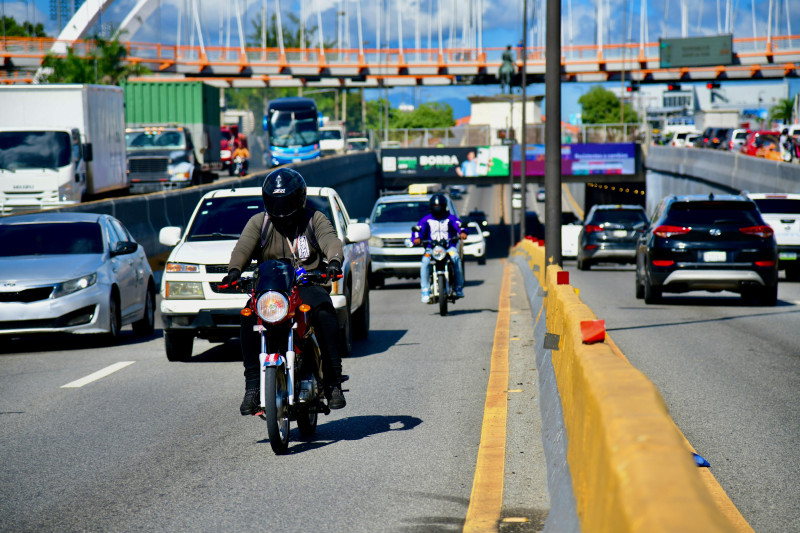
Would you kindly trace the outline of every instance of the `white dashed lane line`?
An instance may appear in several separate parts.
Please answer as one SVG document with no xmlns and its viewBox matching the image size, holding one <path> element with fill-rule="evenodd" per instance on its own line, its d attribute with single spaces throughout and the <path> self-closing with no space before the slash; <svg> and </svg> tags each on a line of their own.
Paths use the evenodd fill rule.
<svg viewBox="0 0 800 533">
<path fill-rule="evenodd" d="M 123 361 L 111 365 L 107 367 L 82 378 L 64 385 L 60 388 L 79 388 L 92 382 L 96 381 L 105 377 L 136 362 L 134 361 Z"/>
</svg>

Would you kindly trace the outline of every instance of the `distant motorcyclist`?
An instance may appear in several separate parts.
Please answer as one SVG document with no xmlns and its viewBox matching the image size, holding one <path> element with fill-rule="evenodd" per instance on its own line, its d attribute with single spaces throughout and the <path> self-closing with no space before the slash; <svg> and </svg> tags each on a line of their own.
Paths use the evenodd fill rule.
<svg viewBox="0 0 800 533">
<path fill-rule="evenodd" d="M 254 258 L 259 263 L 271 259 L 287 259 L 309 271 L 323 267 L 323 259 L 327 259 L 327 274 L 334 279 L 342 274 L 343 245 L 330 221 L 321 211 L 306 207 L 306 184 L 302 176 L 293 169 L 281 168 L 269 173 L 262 187 L 262 196 L 266 212 L 253 215 L 245 226 L 232 252 L 227 274 L 221 284 L 234 284 Z M 325 394 L 331 409 L 340 409 L 347 405 L 341 388 L 342 376 L 342 364 L 337 342 L 339 329 L 337 316 L 330 297 L 330 286 L 307 285 L 298 288 L 302 301 L 311 307 L 312 323 L 322 351 Z M 257 319 L 253 316 L 241 318 L 241 338 L 246 392 L 240 410 L 242 415 L 251 415 L 257 412 L 260 390 L 259 359 L 260 337 L 253 329 Z"/>
<path fill-rule="evenodd" d="M 231 156 L 233 161 L 235 162 L 237 158 L 241 158 L 241 175 L 246 174 L 248 170 L 249 164 L 250 153 L 246 146 L 237 140 L 235 149 Z"/>
<path fill-rule="evenodd" d="M 438 193 L 432 196 L 429 201 L 430 213 L 422 218 L 418 223 L 420 231 L 411 233 L 414 245 L 420 245 L 423 241 L 427 241 L 444 239 L 448 240 L 448 253 L 452 259 L 455 271 L 456 297 L 463 298 L 463 271 L 456 241 L 459 237 L 463 240 L 468 236 L 462 227 L 462 221 L 454 215 L 450 214 L 446 197 Z M 420 269 L 421 301 L 427 304 L 430 300 L 431 248 L 427 245 L 423 255 Z"/>
</svg>

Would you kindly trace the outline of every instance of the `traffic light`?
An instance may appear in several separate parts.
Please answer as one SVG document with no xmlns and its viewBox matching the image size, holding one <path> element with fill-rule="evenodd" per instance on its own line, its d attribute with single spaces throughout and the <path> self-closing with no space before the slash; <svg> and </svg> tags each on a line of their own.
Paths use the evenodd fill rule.
<svg viewBox="0 0 800 533">
<path fill-rule="evenodd" d="M 626 87 L 626 91 L 630 93 L 633 92 L 639 91 L 639 85 L 635 83 L 632 83 Z"/>
<path fill-rule="evenodd" d="M 720 88 L 720 83 L 718 82 L 708 82 L 706 86 L 708 90 L 709 89 L 716 89 Z"/>
<path fill-rule="evenodd" d="M 677 91 L 681 90 L 681 85 L 679 84 L 669 84 L 667 88 L 668 91 Z"/>
</svg>

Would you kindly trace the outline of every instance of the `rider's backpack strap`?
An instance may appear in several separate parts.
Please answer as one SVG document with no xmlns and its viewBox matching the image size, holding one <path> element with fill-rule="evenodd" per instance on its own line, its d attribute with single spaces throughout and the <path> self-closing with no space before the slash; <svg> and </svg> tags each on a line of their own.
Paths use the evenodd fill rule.
<svg viewBox="0 0 800 533">
<path fill-rule="evenodd" d="M 261 247 L 262 251 L 266 245 L 268 237 L 268 233 L 269 227 L 268 229 L 269 217 L 265 211 L 261 231 L 260 238 Z"/>
</svg>

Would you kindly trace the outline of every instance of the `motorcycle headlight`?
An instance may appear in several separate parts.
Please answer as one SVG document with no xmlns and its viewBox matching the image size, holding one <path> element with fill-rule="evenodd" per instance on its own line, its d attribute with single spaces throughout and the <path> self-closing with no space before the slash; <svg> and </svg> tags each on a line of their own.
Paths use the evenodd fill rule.
<svg viewBox="0 0 800 533">
<path fill-rule="evenodd" d="M 256 307 L 258 315 L 265 321 L 271 323 L 275 323 L 284 319 L 288 312 L 289 302 L 285 296 L 277 292 L 269 291 L 259 297 Z"/>
<path fill-rule="evenodd" d="M 446 254 L 446 250 L 444 247 L 440 246 L 435 246 L 432 253 L 434 260 L 438 261 L 443 260 Z"/>
<path fill-rule="evenodd" d="M 383 247 L 383 239 L 374 236 L 369 238 L 368 243 L 369 246 L 378 247 Z"/>
<path fill-rule="evenodd" d="M 97 276 L 96 272 L 91 274 L 63 282 L 57 285 L 52 295 L 53 298 L 63 297 L 64 296 L 89 287 L 97 282 Z"/>
</svg>

